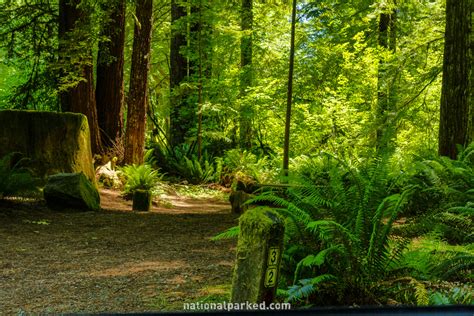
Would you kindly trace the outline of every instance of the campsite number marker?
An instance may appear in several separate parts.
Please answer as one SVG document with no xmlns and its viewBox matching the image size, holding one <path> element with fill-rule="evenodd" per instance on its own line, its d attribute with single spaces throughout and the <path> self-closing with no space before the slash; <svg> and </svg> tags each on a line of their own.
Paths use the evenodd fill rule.
<svg viewBox="0 0 474 316">
<path fill-rule="evenodd" d="M 277 247 L 270 247 L 269 250 L 268 254 L 267 267 L 264 282 L 265 287 L 270 288 L 270 287 L 274 287 L 276 284 L 276 279 L 278 271 L 277 269 L 277 265 L 279 261 L 279 255 L 280 249 Z"/>
<path fill-rule="evenodd" d="M 266 264 L 270 267 L 271 266 L 276 266 L 278 262 L 279 256 L 279 248 L 277 247 L 271 247 L 269 250 L 268 260 L 268 264 Z"/>
</svg>

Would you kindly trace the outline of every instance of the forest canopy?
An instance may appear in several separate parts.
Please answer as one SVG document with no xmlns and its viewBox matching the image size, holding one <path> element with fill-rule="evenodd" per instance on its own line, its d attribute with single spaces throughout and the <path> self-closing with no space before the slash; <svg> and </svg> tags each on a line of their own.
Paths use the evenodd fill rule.
<svg viewBox="0 0 474 316">
<path fill-rule="evenodd" d="M 107 151 L 124 140 L 127 112 L 135 123 L 146 120 L 146 148 L 157 145 L 166 150 L 188 145 L 197 155 L 199 141 L 202 152 L 211 157 L 221 156 L 226 150 L 237 147 L 265 156 L 282 156 L 286 106 L 291 17 L 291 3 L 287 1 L 154 1 L 67 1 L 3 1 L 1 9 L 1 65 L 0 104 L 2 108 L 79 111 L 88 116 L 93 138 L 101 130 L 101 142 L 98 136 L 92 140 L 96 152 Z M 389 148 L 400 162 L 409 155 L 437 150 L 442 76 L 445 18 L 445 1 L 344 1 L 298 1 L 297 8 L 290 157 L 327 151 L 351 159 L 373 156 L 379 147 Z M 64 99 L 75 94 L 84 95 L 80 105 L 70 104 Z M 139 144 L 142 132 L 129 131 Z M 146 58 L 145 64 L 139 66 L 141 58 Z M 142 109 L 137 116 L 132 109 Z M 141 129 L 132 124 L 130 130 Z"/>
</svg>

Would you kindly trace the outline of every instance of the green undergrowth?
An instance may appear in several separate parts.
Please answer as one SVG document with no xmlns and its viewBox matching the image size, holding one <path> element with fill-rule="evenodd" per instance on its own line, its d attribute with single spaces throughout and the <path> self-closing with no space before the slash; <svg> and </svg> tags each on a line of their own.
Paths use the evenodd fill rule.
<svg viewBox="0 0 474 316">
<path fill-rule="evenodd" d="M 184 197 L 196 199 L 210 199 L 222 201 L 228 201 L 228 193 L 222 190 L 217 187 L 213 187 L 206 185 L 198 185 L 176 184 L 167 184 L 163 185 L 163 189 L 166 193 L 171 194 L 175 194 L 181 197 Z"/>
</svg>

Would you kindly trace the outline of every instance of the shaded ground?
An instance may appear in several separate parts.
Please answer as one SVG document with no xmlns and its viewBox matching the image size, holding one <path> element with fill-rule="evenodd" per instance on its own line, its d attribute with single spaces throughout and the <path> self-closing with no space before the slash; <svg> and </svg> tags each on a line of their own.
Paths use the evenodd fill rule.
<svg viewBox="0 0 474 316">
<path fill-rule="evenodd" d="M 41 203 L 6 201 L 0 202 L 0 314 L 15 314 L 21 310 L 36 313 L 146 311 L 168 309 L 182 310 L 183 302 L 191 302 L 212 294 L 223 295 L 231 281 L 235 241 L 209 241 L 210 237 L 236 224 L 236 216 L 231 214 L 227 203 L 217 201 L 185 199 L 167 196 L 168 202 L 155 205 L 151 213 L 131 213 L 131 202 L 122 200 L 116 192 L 107 190 L 101 192 L 104 211 L 97 213 L 56 213 L 49 210 Z"/>
</svg>

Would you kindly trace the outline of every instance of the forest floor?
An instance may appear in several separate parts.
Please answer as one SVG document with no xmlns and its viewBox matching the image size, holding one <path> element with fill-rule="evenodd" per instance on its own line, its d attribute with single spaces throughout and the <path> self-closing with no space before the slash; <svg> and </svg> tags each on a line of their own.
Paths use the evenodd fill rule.
<svg viewBox="0 0 474 316">
<path fill-rule="evenodd" d="M 35 313 L 135 312 L 165 310 L 183 310 L 183 303 L 204 300 L 223 299 L 228 295 L 235 256 L 235 240 L 211 241 L 211 237 L 235 225 L 238 216 L 231 214 L 229 204 L 223 200 L 190 198 L 176 195 L 167 195 L 147 213 L 131 212 L 131 202 L 121 198 L 118 192 L 111 190 L 101 190 L 102 212 L 62 213 L 50 211 L 43 202 L 6 200 L 0 203 L 0 314 L 10 315 L 22 312 Z"/>
</svg>

